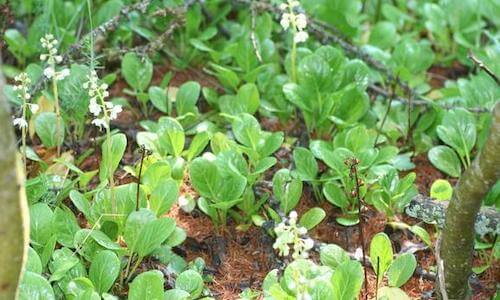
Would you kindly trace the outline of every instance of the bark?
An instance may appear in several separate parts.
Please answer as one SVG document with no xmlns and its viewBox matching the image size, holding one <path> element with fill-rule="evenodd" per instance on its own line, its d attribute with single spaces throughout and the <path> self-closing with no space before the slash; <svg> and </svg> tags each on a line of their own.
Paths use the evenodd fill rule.
<svg viewBox="0 0 500 300">
<path fill-rule="evenodd" d="M 0 299 L 17 299 L 18 288 L 22 270 L 27 254 L 27 247 L 29 240 L 29 217 L 26 200 L 24 194 L 24 189 L 20 189 L 21 184 L 15 184 L 21 182 L 22 174 L 22 169 L 17 162 L 15 138 L 12 126 L 12 120 L 9 114 L 8 104 L 3 92 L 4 88 L 4 82 L 0 72 Z"/>
<path fill-rule="evenodd" d="M 500 177 L 500 156 L 497 151 L 500 147 L 500 102 L 497 102 L 493 112 L 493 119 L 488 138 L 483 148 L 470 167 L 463 174 L 455 187 L 452 199 L 446 212 L 446 218 L 442 236 L 442 240 L 439 254 L 442 260 L 444 271 L 439 275 L 444 283 L 444 289 L 441 285 L 441 291 L 445 290 L 447 295 L 442 296 L 446 299 L 467 299 L 469 295 L 468 279 L 471 273 L 472 257 L 475 235 L 474 225 L 484 197 Z"/>
<path fill-rule="evenodd" d="M 445 213 L 450 201 L 436 201 L 419 194 L 413 198 L 405 210 L 406 214 L 414 218 L 419 219 L 428 224 L 434 224 L 443 229 L 445 222 Z M 481 236 L 500 234 L 500 212 L 493 207 L 482 207 L 478 213 L 475 222 L 475 233 Z"/>
</svg>

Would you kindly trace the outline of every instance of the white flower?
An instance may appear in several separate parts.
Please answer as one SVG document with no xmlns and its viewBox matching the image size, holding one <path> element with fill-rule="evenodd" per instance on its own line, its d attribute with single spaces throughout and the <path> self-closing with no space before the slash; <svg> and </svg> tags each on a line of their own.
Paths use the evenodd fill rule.
<svg viewBox="0 0 500 300">
<path fill-rule="evenodd" d="M 19 129 L 27 128 L 28 126 L 28 125 L 27 121 L 23 118 L 15 118 L 13 121 L 13 125 L 16 126 L 18 126 Z"/>
<path fill-rule="evenodd" d="M 47 54 L 41 54 L 40 56 L 40 60 L 43 61 L 45 61 L 47 58 Z"/>
<path fill-rule="evenodd" d="M 297 230 L 297 231 L 299 235 L 303 235 L 307 234 L 307 229 L 304 227 L 299 227 Z"/>
<path fill-rule="evenodd" d="M 301 13 L 296 16 L 296 25 L 298 30 L 301 31 L 305 29 L 307 25 L 307 20 L 306 15 Z"/>
<path fill-rule="evenodd" d="M 70 74 L 70 70 L 67 68 L 64 69 L 56 73 L 55 78 L 55 79 L 59 81 L 64 79 L 64 78 L 69 76 Z"/>
<path fill-rule="evenodd" d="M 285 12 L 282 16 L 280 23 L 284 30 L 287 30 L 290 26 L 290 14 L 286 13 Z"/>
<path fill-rule="evenodd" d="M 92 124 L 93 124 L 98 127 L 102 130 L 103 128 L 107 128 L 108 126 L 106 120 L 97 118 L 93 120 L 92 119 Z"/>
<path fill-rule="evenodd" d="M 297 212 L 293 210 L 293 211 L 290 212 L 289 216 L 290 220 L 294 220 L 296 221 L 298 217 L 298 216 Z"/>
<path fill-rule="evenodd" d="M 298 1 L 289 1 L 289 6 L 292 8 L 296 7 L 300 5 L 300 2 Z"/>
<path fill-rule="evenodd" d="M 287 3 L 282 3 L 279 5 L 279 9 L 281 10 L 285 10 L 289 8 L 287 7 L 289 7 Z"/>
<path fill-rule="evenodd" d="M 55 74 L 55 72 L 54 68 L 51 67 L 47 67 L 43 72 L 43 73 L 48 79 L 52 78 Z"/>
<path fill-rule="evenodd" d="M 294 37 L 294 43 L 296 43 L 305 42 L 308 38 L 309 36 L 307 32 L 303 31 L 298 31 Z"/>
<path fill-rule="evenodd" d="M 115 120 L 117 118 L 118 114 L 122 112 L 122 106 L 120 105 L 116 105 L 112 107 L 110 113 L 110 120 Z"/>
<path fill-rule="evenodd" d="M 62 62 L 63 59 L 62 56 L 58 55 L 54 57 L 56 62 L 58 63 Z"/>
<path fill-rule="evenodd" d="M 89 110 L 95 117 L 99 116 L 102 110 L 100 105 L 98 104 L 97 103 L 95 96 L 94 98 L 91 98 L 89 104 Z"/>
<path fill-rule="evenodd" d="M 314 241 L 310 238 L 308 238 L 303 240 L 304 244 L 304 249 L 307 250 L 312 249 L 314 246 Z"/>
<path fill-rule="evenodd" d="M 39 105 L 35 104 L 29 104 L 30 110 L 34 115 L 39 109 Z"/>
</svg>

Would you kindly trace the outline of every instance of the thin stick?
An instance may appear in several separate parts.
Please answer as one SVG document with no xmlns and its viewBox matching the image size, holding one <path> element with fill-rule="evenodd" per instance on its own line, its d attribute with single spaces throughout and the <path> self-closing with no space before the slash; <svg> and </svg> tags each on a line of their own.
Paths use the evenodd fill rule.
<svg viewBox="0 0 500 300">
<path fill-rule="evenodd" d="M 468 58 L 471 59 L 476 66 L 485 72 L 493 79 L 494 79 L 498 86 L 499 84 L 500 86 L 500 80 L 492 70 L 482 61 L 473 54 L 472 50 L 469 49 L 468 52 Z"/>
<path fill-rule="evenodd" d="M 447 293 L 445 283 L 444 265 L 443 261 L 440 256 L 440 249 L 442 237 L 441 235 L 437 240 L 436 243 L 436 249 L 435 254 L 438 272 L 437 276 L 438 282 L 439 291 L 441 295 L 441 299 L 443 300 L 447 300 L 449 299 Z"/>
<path fill-rule="evenodd" d="M 150 150 L 146 149 L 144 145 L 141 145 L 139 151 L 141 154 L 140 166 L 139 170 L 137 186 L 136 195 L 136 211 L 140 210 L 139 209 L 140 189 L 141 179 L 142 175 L 143 163 L 145 156 L 150 155 Z"/>
<path fill-rule="evenodd" d="M 363 261 L 362 259 L 363 265 L 367 265 L 366 258 L 364 232 L 363 230 L 364 224 L 362 212 L 363 205 L 360 196 L 360 186 L 361 182 L 358 177 L 357 165 L 359 164 L 359 160 L 355 158 L 350 160 L 351 166 L 351 173 L 354 177 L 355 183 L 355 190 L 356 196 L 358 203 L 359 209 L 358 214 L 359 222 L 358 224 L 360 235 L 359 234 L 362 249 Z M 365 284 L 364 282 L 365 300 L 368 293 L 368 280 L 366 268 L 364 268 L 364 278 Z"/>
</svg>

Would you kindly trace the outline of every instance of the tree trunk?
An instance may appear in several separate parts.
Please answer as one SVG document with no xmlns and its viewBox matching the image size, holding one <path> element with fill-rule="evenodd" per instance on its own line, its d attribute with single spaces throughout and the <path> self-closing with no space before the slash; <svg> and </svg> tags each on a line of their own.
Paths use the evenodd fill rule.
<svg viewBox="0 0 500 300">
<path fill-rule="evenodd" d="M 27 254 L 27 247 L 29 240 L 29 216 L 24 191 L 20 182 L 24 182 L 21 168 L 16 156 L 17 151 L 16 148 L 15 138 L 12 126 L 12 120 L 9 113 L 9 107 L 4 92 L 4 81 L 0 72 L 0 299 L 16 299 L 22 270 Z"/>
<path fill-rule="evenodd" d="M 463 173 L 454 190 L 452 199 L 447 210 L 445 224 L 442 235 L 440 254 L 443 263 L 444 271 L 441 275 L 444 280 L 444 290 L 441 286 L 441 291 L 445 290 L 449 299 L 467 299 L 469 291 L 468 280 L 471 273 L 472 257 L 475 235 L 474 224 L 484 197 L 500 177 L 500 157 L 499 153 L 500 145 L 500 102 L 497 102 L 493 112 L 493 119 L 488 138 L 483 148 L 470 167 Z M 442 262 L 438 261 L 438 266 Z"/>
</svg>

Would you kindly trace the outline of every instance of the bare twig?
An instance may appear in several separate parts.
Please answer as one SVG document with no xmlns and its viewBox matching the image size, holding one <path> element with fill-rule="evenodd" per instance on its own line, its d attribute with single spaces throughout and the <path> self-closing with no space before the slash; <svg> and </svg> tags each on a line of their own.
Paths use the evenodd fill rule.
<svg viewBox="0 0 500 300">
<path fill-rule="evenodd" d="M 468 58 L 471 59 L 474 64 L 479 68 L 485 72 L 493 79 L 494 79 L 498 86 L 499 83 L 500 85 L 500 81 L 499 79 L 493 71 L 482 61 L 473 54 L 472 50 L 469 49 L 468 52 Z"/>
<path fill-rule="evenodd" d="M 359 211 L 358 215 L 359 221 L 358 225 L 360 234 L 359 234 L 361 246 L 362 254 L 363 258 L 362 259 L 363 264 L 365 265 L 367 264 L 366 259 L 366 251 L 364 235 L 364 223 L 362 211 L 363 207 L 363 204 L 361 200 L 360 191 L 360 186 L 362 185 L 362 181 L 358 177 L 358 173 L 357 166 L 360 162 L 357 158 L 352 158 L 345 163 L 350 165 L 350 175 L 354 178 L 355 182 L 355 190 L 351 192 L 354 193 L 358 203 L 358 207 Z M 366 268 L 364 268 L 364 280 L 365 300 L 368 294 L 368 280 Z"/>
<path fill-rule="evenodd" d="M 139 151 L 141 154 L 140 165 L 138 177 L 136 195 L 136 211 L 140 210 L 139 209 L 140 203 L 139 204 L 140 194 L 140 187 L 142 174 L 143 164 L 145 157 L 150 155 L 152 154 L 151 150 L 147 149 L 146 148 L 144 145 L 141 145 Z"/>
</svg>

